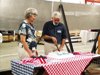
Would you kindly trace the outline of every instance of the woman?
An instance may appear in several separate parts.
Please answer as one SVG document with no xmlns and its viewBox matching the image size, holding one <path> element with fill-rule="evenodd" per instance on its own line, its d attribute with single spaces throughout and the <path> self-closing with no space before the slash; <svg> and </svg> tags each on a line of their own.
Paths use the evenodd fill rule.
<svg viewBox="0 0 100 75">
<path fill-rule="evenodd" d="M 35 38 L 35 34 L 34 36 L 35 32 L 35 29 L 33 25 L 33 23 L 36 18 L 38 14 L 37 10 L 34 8 L 28 8 L 27 10 L 26 8 L 25 15 L 25 20 L 20 24 L 19 29 L 20 40 L 18 52 L 20 59 L 21 59 L 34 56 L 34 55 L 38 55 L 36 49 L 37 44 Z"/>
</svg>

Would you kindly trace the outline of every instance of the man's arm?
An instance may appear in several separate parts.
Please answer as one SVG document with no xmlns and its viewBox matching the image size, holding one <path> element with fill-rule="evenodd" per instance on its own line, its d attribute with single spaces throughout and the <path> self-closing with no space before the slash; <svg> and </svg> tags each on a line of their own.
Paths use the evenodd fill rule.
<svg viewBox="0 0 100 75">
<path fill-rule="evenodd" d="M 64 26 L 65 25 L 63 25 L 62 38 L 61 44 L 59 48 L 61 50 L 62 50 L 66 41 L 67 35 L 66 30 Z"/>
<path fill-rule="evenodd" d="M 61 46 L 60 44 L 59 50 L 62 50 L 64 46 L 66 39 L 62 39 Z"/>
<path fill-rule="evenodd" d="M 52 37 L 48 35 L 45 35 L 41 38 L 48 40 L 52 40 Z"/>
<path fill-rule="evenodd" d="M 43 28 L 42 37 L 43 39 L 48 40 L 52 40 L 56 46 L 57 44 L 57 39 L 55 37 L 47 35 L 49 34 L 48 32 L 49 30 L 48 29 L 48 25 L 49 24 L 45 23 Z"/>
<path fill-rule="evenodd" d="M 52 40 L 55 45 L 57 45 L 57 39 L 55 37 L 47 35 L 45 35 L 44 34 L 43 39 L 50 40 Z"/>
</svg>

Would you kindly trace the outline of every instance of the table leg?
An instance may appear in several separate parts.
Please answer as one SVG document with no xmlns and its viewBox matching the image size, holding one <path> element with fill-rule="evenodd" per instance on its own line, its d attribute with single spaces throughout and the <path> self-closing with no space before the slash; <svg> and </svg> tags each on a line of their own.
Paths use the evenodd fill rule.
<svg viewBox="0 0 100 75">
<path fill-rule="evenodd" d="M 88 70 L 86 70 L 93 61 L 94 60 L 93 58 L 85 68 L 83 72 L 82 71 L 81 75 L 86 75 L 86 71 Z"/>
<path fill-rule="evenodd" d="M 82 72 L 81 75 L 86 75 L 87 71 L 88 70 L 86 70 Z"/>
<path fill-rule="evenodd" d="M 35 75 L 43 75 L 45 71 L 45 69 L 43 67 L 41 68 L 36 69 L 36 72 L 38 70 L 37 74 Z"/>
</svg>

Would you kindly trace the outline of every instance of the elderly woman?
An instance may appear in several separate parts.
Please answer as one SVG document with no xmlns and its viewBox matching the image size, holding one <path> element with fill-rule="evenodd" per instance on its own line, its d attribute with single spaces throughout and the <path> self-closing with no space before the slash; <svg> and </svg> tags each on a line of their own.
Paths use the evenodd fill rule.
<svg viewBox="0 0 100 75">
<path fill-rule="evenodd" d="M 43 37 L 45 41 L 44 50 L 45 48 L 45 53 L 46 55 L 50 52 L 57 50 L 59 51 L 64 49 L 63 48 L 65 43 L 65 41 L 66 37 L 67 39 L 66 32 L 64 25 L 60 22 L 61 16 L 60 12 L 54 11 L 56 12 L 53 12 L 52 16 L 52 20 L 45 23 L 43 29 L 42 37 Z"/>
<path fill-rule="evenodd" d="M 35 34 L 35 29 L 33 25 L 33 23 L 36 18 L 38 14 L 37 10 L 34 8 L 28 8 L 27 10 L 26 8 L 25 15 L 25 20 L 20 24 L 19 29 L 20 40 L 18 52 L 20 59 L 26 58 L 29 57 L 36 55 L 38 55 L 36 49 L 37 43 L 36 42 L 34 32 Z"/>
</svg>

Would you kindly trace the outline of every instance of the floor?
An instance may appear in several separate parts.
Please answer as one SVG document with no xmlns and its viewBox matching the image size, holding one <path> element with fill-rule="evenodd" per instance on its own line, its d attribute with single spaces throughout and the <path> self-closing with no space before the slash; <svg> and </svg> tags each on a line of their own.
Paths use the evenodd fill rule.
<svg viewBox="0 0 100 75">
<path fill-rule="evenodd" d="M 14 75 L 10 72 L 12 71 L 8 71 L 4 72 L 0 72 L 0 75 Z"/>
<path fill-rule="evenodd" d="M 4 43 L 0 44 L 0 72 L 3 71 L 10 70 L 11 66 L 10 68 L 10 61 L 13 59 L 18 59 L 17 48 L 19 47 L 17 45 L 19 44 L 16 42 L 6 42 L 8 43 Z M 93 42 L 89 42 L 89 43 L 84 44 L 86 43 L 73 43 L 74 51 L 79 52 L 90 52 L 92 48 L 93 44 Z M 39 55 L 44 55 L 44 49 L 43 45 L 38 45 L 38 49 Z M 96 65 L 97 64 L 92 64 L 90 67 L 90 69 L 93 68 L 92 70 L 96 68 L 98 68 L 96 69 L 100 71 L 100 67 L 99 69 L 100 66 Z M 11 75 L 11 71 L 6 71 L 8 72 L 4 72 L 0 73 L 0 75 Z M 66 51 L 67 51 L 65 46 L 64 49 Z M 98 74 L 93 74 L 96 75 L 100 75 L 100 73 Z M 92 74 L 87 74 L 90 75 L 94 75 Z"/>
</svg>

